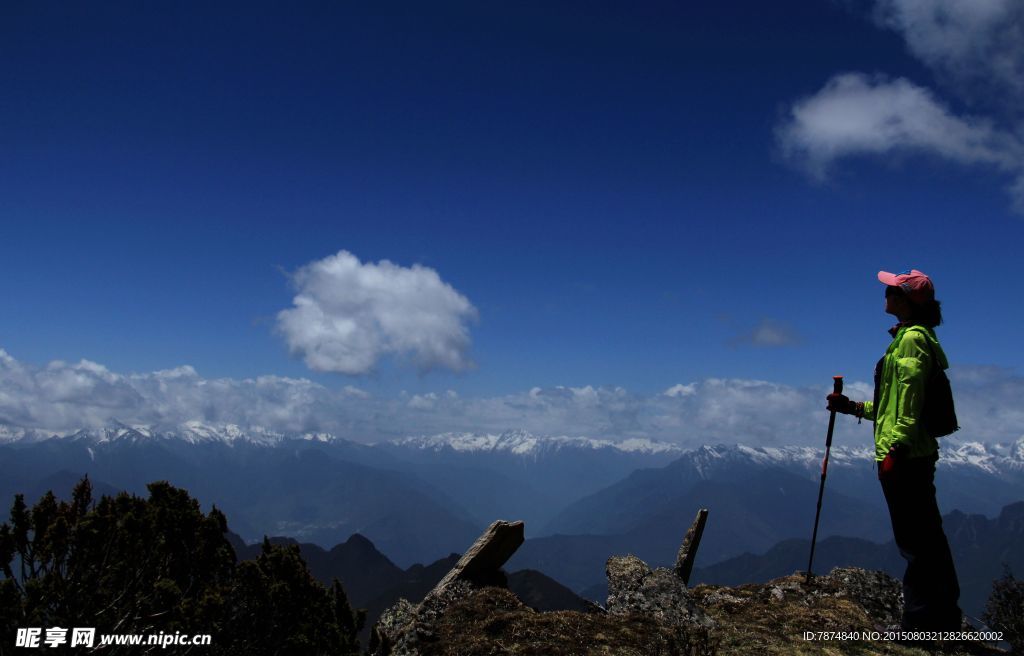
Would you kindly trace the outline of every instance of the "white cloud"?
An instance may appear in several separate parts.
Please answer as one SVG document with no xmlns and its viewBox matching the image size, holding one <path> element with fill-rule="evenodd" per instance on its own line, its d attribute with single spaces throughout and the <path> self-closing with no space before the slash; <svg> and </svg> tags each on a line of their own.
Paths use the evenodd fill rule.
<svg viewBox="0 0 1024 656">
<path fill-rule="evenodd" d="M 831 167 L 839 160 L 854 156 L 912 153 L 933 155 L 964 165 L 985 166 L 1013 177 L 1008 187 L 1016 212 L 1024 214 L 1024 129 L 1022 108 L 1024 101 L 1024 4 L 1018 0 L 876 0 L 873 11 L 878 25 L 902 34 L 910 52 L 933 71 L 943 89 L 968 102 L 974 115 L 960 115 L 928 89 L 902 78 L 893 80 L 859 73 L 836 74 L 818 93 L 796 102 L 776 134 L 785 155 L 819 181 L 826 178 Z"/>
<path fill-rule="evenodd" d="M 367 392 L 357 387 L 350 385 L 346 385 L 343 389 L 344 393 L 351 396 L 364 399 L 370 398 L 370 394 Z"/>
<path fill-rule="evenodd" d="M 835 76 L 819 92 L 794 104 L 787 121 L 778 128 L 777 135 L 785 155 L 819 180 L 825 179 L 834 163 L 846 157 L 914 152 L 933 154 L 964 165 L 986 165 L 1014 175 L 1016 180 L 1011 188 L 1016 204 L 1024 208 L 1024 146 L 1015 135 L 996 129 L 988 119 L 974 117 L 957 117 L 928 90 L 901 78 L 894 80 L 854 73 Z"/>
<path fill-rule="evenodd" d="M 298 292 L 291 307 L 278 313 L 278 328 L 293 354 L 299 355 L 312 370 L 364 375 L 372 370 L 383 356 L 406 357 L 422 371 L 440 367 L 461 371 L 473 366 L 469 356 L 470 338 L 467 324 L 477 318 L 477 311 L 468 299 L 442 280 L 435 270 L 418 265 L 403 267 L 384 260 L 376 264 L 362 263 L 348 251 L 341 252 L 303 266 L 292 277 Z"/>
<path fill-rule="evenodd" d="M 22 363 L 0 350 L 0 426 L 64 433 L 110 425 L 114 421 L 172 431 L 192 422 L 202 425 L 236 425 L 247 431 L 257 427 L 274 432 L 327 432 L 347 439 L 370 442 L 415 435 L 455 432 L 497 433 L 511 429 L 523 429 L 539 435 L 575 435 L 614 440 L 646 438 L 686 445 L 742 442 L 753 445 L 821 445 L 827 422 L 824 397 L 831 390 L 831 380 L 814 387 L 796 387 L 765 381 L 738 379 L 710 379 L 680 383 L 653 395 L 638 395 L 620 387 L 537 387 L 518 393 L 480 398 L 466 397 L 449 390 L 379 399 L 353 387 L 330 389 L 306 379 L 268 376 L 246 379 L 206 379 L 190 367 L 136 374 L 119 374 L 93 362 L 72 364 L 56 361 L 40 368 Z M 1024 394 L 1024 378 L 995 367 L 959 367 L 951 372 L 963 438 L 984 441 L 1008 441 L 1020 438 L 1024 415 L 1017 402 Z M 865 445 L 871 442 L 871 427 L 844 417 L 837 425 L 837 444 Z M 851 380 L 846 387 L 851 398 L 864 399 L 871 395 L 870 383 Z"/>
<path fill-rule="evenodd" d="M 663 392 L 664 395 L 670 397 L 682 397 L 692 395 L 696 393 L 696 384 L 690 383 L 692 384 L 677 384 L 669 388 Z"/>
<path fill-rule="evenodd" d="M 423 395 L 415 395 L 411 397 L 407 403 L 407 407 L 418 410 L 431 410 L 435 408 L 438 400 L 438 395 L 435 393 L 428 393 Z"/>
<path fill-rule="evenodd" d="M 904 79 L 890 80 L 849 73 L 836 76 L 819 92 L 796 103 L 792 108 L 790 120 L 780 128 L 779 135 L 786 154 L 803 161 L 814 176 L 824 178 L 829 166 L 836 160 L 850 155 L 881 154 L 910 149 L 934 152 L 952 160 L 967 164 L 984 163 L 1012 170 L 1021 164 L 1021 145 L 1009 135 L 999 133 L 983 119 L 962 119 L 954 116 L 927 90 Z"/>
<path fill-rule="evenodd" d="M 1016 102 L 1024 97 L 1024 4 L 1017 0 L 877 0 L 876 17 L 880 24 L 903 34 L 910 51 L 933 70 L 955 91 L 969 98 L 983 94 L 986 101 L 997 104 L 1000 99 Z"/>
</svg>

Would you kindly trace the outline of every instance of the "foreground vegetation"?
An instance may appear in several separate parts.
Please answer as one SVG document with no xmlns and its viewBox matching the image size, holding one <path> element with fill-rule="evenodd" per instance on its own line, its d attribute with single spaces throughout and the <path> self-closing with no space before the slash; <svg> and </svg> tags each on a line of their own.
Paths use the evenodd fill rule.
<svg viewBox="0 0 1024 656">
<path fill-rule="evenodd" d="M 0 655 L 27 652 L 15 647 L 18 628 L 91 627 L 98 634 L 209 634 L 211 646 L 142 647 L 108 646 L 101 650 L 106 653 L 335 655 L 360 654 L 357 636 L 365 621 L 365 612 L 353 610 L 339 581 L 324 585 L 313 578 L 296 545 L 280 546 L 265 540 L 257 558 L 240 563 L 227 537 L 227 519 L 216 507 L 205 515 L 188 493 L 165 482 L 150 483 L 148 499 L 125 493 L 94 500 L 89 479 L 82 479 L 66 502 L 48 492 L 30 509 L 21 495 L 15 497 L 8 521 L 0 526 Z M 456 595 L 435 611 L 419 614 L 415 652 L 426 654 L 812 654 L 923 654 L 922 647 L 867 639 L 829 641 L 807 638 L 806 631 L 873 632 L 898 621 L 898 583 L 881 574 L 856 570 L 844 579 L 839 570 L 807 587 L 800 577 L 788 577 L 765 584 L 733 587 L 699 586 L 687 593 L 715 625 L 709 632 L 684 630 L 648 613 L 609 614 L 594 606 L 591 612 L 536 612 L 505 589 L 486 587 Z M 1008 573 L 995 583 L 985 619 L 1020 654 L 1024 632 L 1024 584 Z M 979 655 L 1001 653 L 988 644 L 943 644 L 944 653 Z M 370 644 L 382 654 L 392 650 Z"/>
<path fill-rule="evenodd" d="M 90 482 L 85 478 L 75 488 L 70 502 L 61 501 L 49 492 L 30 510 L 20 494 L 15 498 L 9 522 L 0 526 L 0 653 L 12 653 L 19 627 L 94 627 L 97 634 L 210 634 L 212 646 L 191 648 L 198 654 L 352 654 L 360 652 L 356 636 L 363 622 L 363 614 L 353 611 L 340 584 L 336 580 L 329 588 L 314 580 L 295 546 L 274 546 L 265 541 L 258 559 L 239 563 L 226 537 L 227 518 L 215 508 L 205 515 L 187 492 L 163 482 L 150 483 L 148 499 L 123 493 L 94 502 Z M 139 647 L 110 647 L 105 653 L 142 653 Z M 170 653 L 188 653 L 188 648 L 177 648 Z"/>
</svg>

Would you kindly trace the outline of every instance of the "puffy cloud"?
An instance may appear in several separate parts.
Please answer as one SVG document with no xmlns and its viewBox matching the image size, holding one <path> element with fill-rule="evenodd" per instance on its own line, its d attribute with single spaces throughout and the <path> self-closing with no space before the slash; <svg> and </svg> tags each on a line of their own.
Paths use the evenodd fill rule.
<svg viewBox="0 0 1024 656">
<path fill-rule="evenodd" d="M 312 370 L 364 375 L 371 371 L 383 356 L 404 356 L 422 371 L 440 367 L 460 371 L 473 366 L 468 354 L 470 343 L 468 323 L 476 319 L 477 311 L 468 299 L 442 280 L 435 270 L 422 266 L 402 267 L 385 260 L 378 263 L 362 263 L 348 251 L 341 252 L 302 267 L 291 277 L 297 290 L 292 307 L 277 313 L 277 326 L 293 354 L 299 355 Z"/>
<path fill-rule="evenodd" d="M 1016 211 L 1024 215 L 1024 148 L 1020 106 L 1024 98 L 1024 5 L 1017 0 L 877 0 L 874 13 L 879 25 L 902 33 L 910 52 L 935 72 L 946 90 L 965 99 L 975 108 L 986 108 L 988 115 L 959 115 L 931 91 L 907 80 L 853 73 L 836 74 L 818 93 L 795 102 L 776 134 L 784 154 L 818 181 L 825 179 L 835 162 L 853 156 L 917 153 L 936 156 L 964 165 L 985 166 L 1013 177 L 1008 189 Z"/>
<path fill-rule="evenodd" d="M 464 397 L 452 391 L 379 398 L 351 386 L 333 390 L 306 379 L 271 376 L 243 379 L 207 379 L 190 367 L 128 375 L 112 372 L 98 364 L 54 362 L 42 367 L 25 365 L 0 350 L 0 426 L 61 433 L 110 425 L 114 421 L 168 431 L 191 425 L 238 425 L 244 430 L 262 429 L 273 432 L 327 432 L 347 439 L 370 442 L 407 436 L 453 432 L 496 433 L 511 429 L 523 429 L 539 435 L 566 435 L 618 440 L 646 438 L 688 445 L 740 442 L 755 445 L 821 445 L 827 420 L 823 399 L 832 386 L 827 382 L 818 387 L 795 387 L 767 381 L 715 378 L 677 384 L 656 395 L 638 395 L 619 387 L 537 387 L 518 393 L 480 398 Z M 964 438 L 985 441 L 1007 441 L 1019 439 L 1024 416 L 1016 401 L 1024 394 L 1024 378 L 995 367 L 959 367 L 951 371 Z M 844 419 L 837 424 L 836 443 L 869 444 L 871 439 L 870 425 Z M 866 399 L 872 394 L 869 382 L 851 381 L 845 387 L 850 398 Z"/>
<path fill-rule="evenodd" d="M 824 179 L 833 163 L 842 158 L 858 155 L 878 155 L 904 151 L 933 153 L 962 164 L 985 164 L 1020 175 L 1024 169 L 1024 148 L 1016 136 L 996 130 L 986 119 L 956 117 L 927 90 L 904 79 L 891 80 L 854 73 L 837 75 L 817 93 L 796 103 L 791 111 L 789 120 L 778 129 L 778 136 L 785 154 L 802 166 L 815 178 Z"/>
<path fill-rule="evenodd" d="M 696 393 L 696 384 L 690 383 L 692 384 L 677 384 L 669 388 L 663 392 L 664 395 L 670 397 L 682 397 L 692 395 Z"/>
<path fill-rule="evenodd" d="M 986 99 L 998 102 L 1000 97 L 1014 103 L 1024 98 L 1024 5 L 1017 0 L 879 0 L 875 6 L 878 23 L 903 34 L 910 52 L 935 71 L 956 91 L 969 97 L 982 93 Z"/>
</svg>

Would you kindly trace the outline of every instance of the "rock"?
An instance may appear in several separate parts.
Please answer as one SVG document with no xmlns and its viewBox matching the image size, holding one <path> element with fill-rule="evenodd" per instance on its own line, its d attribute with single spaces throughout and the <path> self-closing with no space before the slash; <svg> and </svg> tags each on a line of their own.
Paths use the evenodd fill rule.
<svg viewBox="0 0 1024 656">
<path fill-rule="evenodd" d="M 461 654 L 543 654 L 547 656 L 603 655 L 642 656 L 649 654 L 700 656 L 735 654 L 741 656 L 800 653 L 833 653 L 833 643 L 807 640 L 809 630 L 866 633 L 899 620 L 900 584 L 881 572 L 839 568 L 807 585 L 802 572 L 761 584 L 748 584 L 731 588 L 700 585 L 690 591 L 670 568 L 652 568 L 635 556 L 612 557 L 606 565 L 609 582 L 608 613 L 596 614 L 574 611 L 539 612 L 526 605 L 508 590 L 478 585 L 467 579 L 457 578 L 415 607 L 404 599 L 386 612 L 375 628 L 371 651 L 373 655 L 434 656 Z M 904 654 L 888 642 L 859 638 L 850 643 L 850 652 L 868 655 Z M 954 653 L 975 656 L 998 656 L 999 652 L 972 645 L 969 650 Z"/>
<path fill-rule="evenodd" d="M 700 509 L 695 519 L 684 538 L 677 556 L 675 567 L 675 573 L 682 580 L 684 584 L 688 585 L 693 566 L 708 516 L 708 509 Z"/>
<path fill-rule="evenodd" d="M 652 573 L 648 565 L 636 556 L 629 555 L 624 557 L 616 556 L 609 558 L 606 565 L 606 574 L 608 581 L 608 595 L 606 607 L 610 612 L 612 608 L 628 605 L 630 599 L 638 593 L 644 579 Z"/>
<path fill-rule="evenodd" d="M 501 569 L 504 564 L 515 552 L 524 540 L 524 525 L 523 521 L 511 522 L 498 520 L 493 523 L 474 543 L 464 554 L 460 560 L 426 597 L 425 601 L 435 596 L 442 595 L 445 589 L 457 580 L 467 580 L 479 586 L 490 585 L 506 587 L 507 583 Z"/>
<path fill-rule="evenodd" d="M 609 594 L 607 600 L 607 612 L 614 615 L 640 614 L 653 617 L 670 625 L 705 632 L 714 627 L 714 622 L 696 605 L 684 583 L 678 578 L 673 570 L 659 568 L 652 571 L 647 564 L 635 556 L 630 555 L 622 557 L 612 557 L 607 562 L 606 570 L 609 584 Z"/>
<path fill-rule="evenodd" d="M 860 585 L 875 580 L 875 572 L 836 571 L 833 575 L 815 577 L 811 585 L 805 584 L 806 574 L 801 572 L 762 583 L 723 587 L 702 584 L 689 591 L 700 606 L 717 624 L 711 634 L 718 647 L 718 653 L 733 656 L 763 656 L 767 654 L 858 654 L 877 656 L 921 652 L 906 652 L 895 649 L 893 643 L 881 639 L 871 640 L 872 631 L 882 631 L 877 620 L 862 604 L 874 602 L 868 597 L 861 598 L 858 589 L 869 595 L 878 594 L 888 599 L 889 586 Z M 809 632 L 846 632 L 852 637 L 841 642 L 806 638 Z"/>
<path fill-rule="evenodd" d="M 526 606 L 509 591 L 493 587 L 484 587 L 472 591 L 467 595 L 451 602 L 430 626 L 431 637 L 416 644 L 422 656 L 490 655 L 571 656 L 685 656 L 712 656 L 712 647 L 705 637 L 666 624 L 650 616 L 593 614 L 571 611 L 538 612 Z"/>
<path fill-rule="evenodd" d="M 370 654 L 404 656 L 422 653 L 424 645 L 438 641 L 436 627 L 447 608 L 452 604 L 470 596 L 479 588 L 487 586 L 507 587 L 507 579 L 501 567 L 524 541 L 524 522 L 494 521 L 474 543 L 456 564 L 426 596 L 420 604 L 415 606 L 403 599 L 384 612 L 372 631 L 369 649 Z"/>
<path fill-rule="evenodd" d="M 882 571 L 871 571 L 855 568 L 834 568 L 825 579 L 835 591 L 835 596 L 848 598 L 860 605 L 878 626 L 885 627 L 900 624 L 903 606 L 902 586 L 900 582 Z"/>
<path fill-rule="evenodd" d="M 391 654 L 408 653 L 408 649 L 398 650 L 396 643 L 400 641 L 400 636 L 406 628 L 415 618 L 416 607 L 404 598 L 400 598 L 394 605 L 384 611 L 372 629 L 369 645 L 369 653 L 374 654 Z"/>
<path fill-rule="evenodd" d="M 745 599 L 721 590 L 715 590 L 701 597 L 698 603 L 703 606 L 717 605 L 740 604 L 746 603 Z"/>
<path fill-rule="evenodd" d="M 384 612 L 373 629 L 368 652 L 375 656 L 414 656 L 429 650 L 429 646 L 438 641 L 438 625 L 449 606 L 473 595 L 478 588 L 467 580 L 456 580 L 434 595 L 415 606 L 403 599 Z"/>
</svg>

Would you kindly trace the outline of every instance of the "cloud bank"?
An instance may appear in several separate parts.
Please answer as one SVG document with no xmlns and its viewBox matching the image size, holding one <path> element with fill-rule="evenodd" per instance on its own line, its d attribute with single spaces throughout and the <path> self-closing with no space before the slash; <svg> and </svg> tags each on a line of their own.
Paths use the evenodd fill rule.
<svg viewBox="0 0 1024 656">
<path fill-rule="evenodd" d="M 472 366 L 468 323 L 477 318 L 477 311 L 468 299 L 442 280 L 435 270 L 422 266 L 402 267 L 385 260 L 378 263 L 362 263 L 353 254 L 344 251 L 301 267 L 291 278 L 297 291 L 292 307 L 277 313 L 277 327 L 293 354 L 301 357 L 310 369 L 355 375 L 370 373 L 384 356 L 395 356 L 406 359 L 422 371 L 440 368 L 462 371 Z"/>
<path fill-rule="evenodd" d="M 755 445 L 822 445 L 827 418 L 823 399 L 832 386 L 798 387 L 758 380 L 710 379 L 676 384 L 655 395 L 639 395 L 620 387 L 539 387 L 513 394 L 479 398 L 464 397 L 450 391 L 378 399 L 353 386 L 333 390 L 308 380 L 271 376 L 248 379 L 207 379 L 188 366 L 142 374 L 118 374 L 95 362 L 54 362 L 40 367 L 23 364 L 0 349 L 0 427 L 64 434 L 84 428 L 110 426 L 114 421 L 172 431 L 190 422 L 283 432 L 328 432 L 346 439 L 367 442 L 452 431 L 494 433 L 521 428 L 539 435 L 568 435 L 617 440 L 647 438 L 688 446 L 737 442 Z M 964 440 L 1009 441 L 1021 438 L 1024 415 L 1017 401 L 1024 393 L 1024 379 L 1003 369 L 988 367 L 961 367 L 951 371 Z M 865 445 L 871 442 L 871 426 L 844 419 L 837 424 L 837 443 Z M 852 398 L 869 398 L 871 390 L 867 382 L 849 382 L 846 389 Z"/>
<path fill-rule="evenodd" d="M 853 72 L 837 74 L 813 95 L 796 101 L 775 133 L 785 157 L 818 181 L 825 180 L 838 161 L 857 156 L 885 156 L 903 154 L 929 155 L 967 166 L 983 166 L 1012 178 L 1008 188 L 1015 211 L 1024 214 L 1024 129 L 1019 101 L 1024 100 L 1024 5 L 1014 0 L 877 0 L 874 16 L 880 26 L 900 32 L 912 54 L 931 68 L 948 92 L 980 109 L 969 115 L 960 115 L 932 91 L 907 79 Z"/>
</svg>

